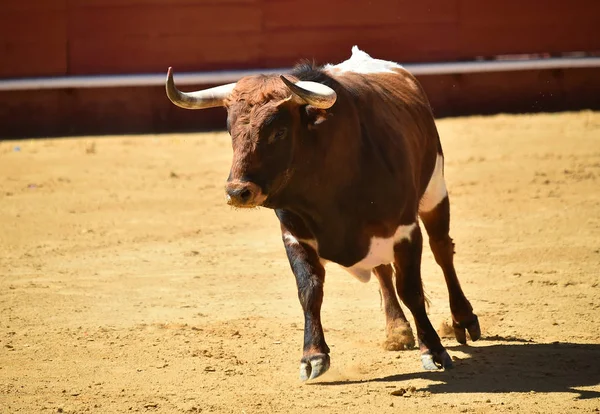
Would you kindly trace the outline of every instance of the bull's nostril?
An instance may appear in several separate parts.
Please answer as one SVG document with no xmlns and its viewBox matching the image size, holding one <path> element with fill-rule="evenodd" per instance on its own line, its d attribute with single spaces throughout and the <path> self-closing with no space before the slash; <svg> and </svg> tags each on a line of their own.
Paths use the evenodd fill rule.
<svg viewBox="0 0 600 414">
<path fill-rule="evenodd" d="M 256 184 L 249 182 L 237 181 L 229 182 L 226 187 L 227 203 L 230 205 L 238 207 L 253 207 L 258 201 L 258 203 L 262 202 L 261 195 L 261 189 Z"/>
<path fill-rule="evenodd" d="M 245 202 L 249 200 L 252 194 L 250 190 L 246 188 L 239 192 L 239 197 L 241 201 Z"/>
</svg>

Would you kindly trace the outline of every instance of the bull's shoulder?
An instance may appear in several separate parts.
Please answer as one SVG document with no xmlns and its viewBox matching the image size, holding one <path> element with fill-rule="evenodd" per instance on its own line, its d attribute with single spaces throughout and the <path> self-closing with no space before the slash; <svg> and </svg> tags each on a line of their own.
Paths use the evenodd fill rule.
<svg viewBox="0 0 600 414">
<path fill-rule="evenodd" d="M 294 213 L 289 210 L 281 209 L 276 209 L 275 213 L 280 222 L 282 233 L 288 233 L 294 236 L 295 238 L 308 240 L 309 239 L 314 239 L 315 237 L 303 219 L 299 215 Z"/>
</svg>

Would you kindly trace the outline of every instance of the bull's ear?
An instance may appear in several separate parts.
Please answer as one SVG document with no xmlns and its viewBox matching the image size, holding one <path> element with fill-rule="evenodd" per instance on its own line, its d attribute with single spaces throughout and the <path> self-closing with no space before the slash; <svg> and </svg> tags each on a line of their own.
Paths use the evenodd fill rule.
<svg viewBox="0 0 600 414">
<path fill-rule="evenodd" d="M 328 112 L 328 111 L 324 109 L 320 109 L 310 105 L 306 105 L 305 109 L 308 119 L 309 124 L 309 128 L 317 128 L 321 124 L 327 120 L 332 114 Z"/>
<path fill-rule="evenodd" d="M 278 107 L 279 107 L 288 103 L 292 101 L 293 99 L 293 95 L 290 96 L 281 100 L 277 102 L 276 102 L 275 106 Z"/>
</svg>

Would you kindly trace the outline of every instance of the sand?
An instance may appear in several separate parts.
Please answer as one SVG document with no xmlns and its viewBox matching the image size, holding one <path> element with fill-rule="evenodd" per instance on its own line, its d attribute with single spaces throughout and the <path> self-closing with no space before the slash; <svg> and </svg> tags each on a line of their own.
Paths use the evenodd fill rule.
<svg viewBox="0 0 600 414">
<path fill-rule="evenodd" d="M 446 176 L 452 204 L 452 235 L 456 243 L 458 276 L 482 324 L 482 340 L 462 347 L 449 335 L 442 339 L 456 363 L 453 371 L 423 372 L 417 350 L 393 352 L 383 350 L 385 323 L 376 280 L 364 285 L 334 265 L 328 265 L 322 317 L 331 351 L 332 370 L 310 385 L 299 381 L 303 317 L 273 211 L 264 209 L 234 210 L 225 204 L 224 185 L 231 162 L 231 145 L 226 133 L 63 138 L 0 142 L 0 413 L 100 412 L 229 413 L 296 412 L 329 413 L 417 412 L 448 413 L 525 412 L 530 413 L 599 412 L 600 400 L 600 112 L 456 118 L 438 121 L 446 158 Z M 423 275 L 432 323 L 443 328 L 450 316 L 444 280 L 425 241 Z"/>
</svg>

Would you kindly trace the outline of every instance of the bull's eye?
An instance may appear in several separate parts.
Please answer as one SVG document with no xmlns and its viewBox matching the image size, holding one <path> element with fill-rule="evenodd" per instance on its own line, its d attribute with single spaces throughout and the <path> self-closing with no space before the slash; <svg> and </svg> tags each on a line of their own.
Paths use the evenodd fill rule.
<svg viewBox="0 0 600 414">
<path fill-rule="evenodd" d="M 276 131 L 275 132 L 272 136 L 271 142 L 284 138 L 287 132 L 287 129 L 285 128 L 281 128 Z"/>
</svg>

